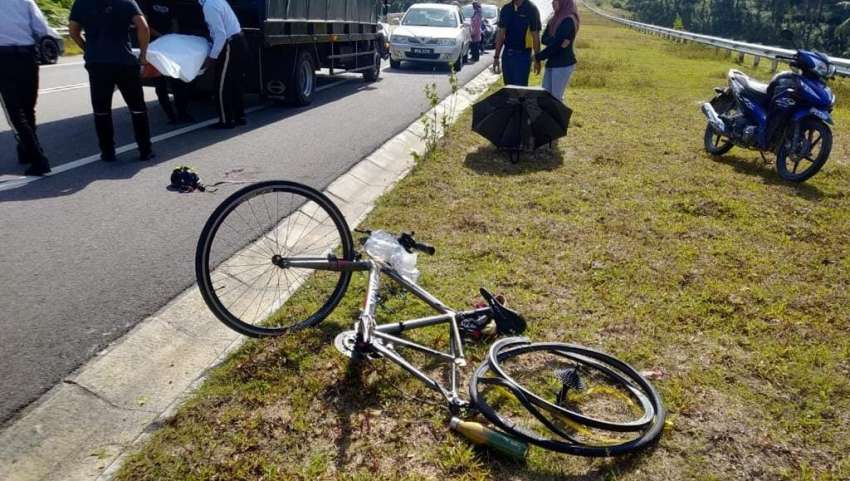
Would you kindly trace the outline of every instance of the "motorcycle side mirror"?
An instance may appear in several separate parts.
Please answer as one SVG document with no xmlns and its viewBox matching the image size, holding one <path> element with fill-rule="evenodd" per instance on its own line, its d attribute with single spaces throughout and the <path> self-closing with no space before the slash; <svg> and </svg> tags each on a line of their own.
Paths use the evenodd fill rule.
<svg viewBox="0 0 850 481">
<path fill-rule="evenodd" d="M 789 45 L 793 46 L 795 43 L 795 35 L 792 30 L 787 29 L 783 29 L 780 33 L 780 38 L 787 42 Z"/>
</svg>

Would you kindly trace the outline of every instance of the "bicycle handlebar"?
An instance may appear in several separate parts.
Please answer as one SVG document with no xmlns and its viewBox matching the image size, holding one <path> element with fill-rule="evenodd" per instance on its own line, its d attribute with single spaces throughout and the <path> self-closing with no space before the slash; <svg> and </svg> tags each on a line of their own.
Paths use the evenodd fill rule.
<svg viewBox="0 0 850 481">
<path fill-rule="evenodd" d="M 435 247 L 426 243 L 418 242 L 413 238 L 414 232 L 409 233 L 402 233 L 398 240 L 401 245 L 409 252 L 412 250 L 417 250 L 428 255 L 434 255 L 436 251 Z"/>
</svg>

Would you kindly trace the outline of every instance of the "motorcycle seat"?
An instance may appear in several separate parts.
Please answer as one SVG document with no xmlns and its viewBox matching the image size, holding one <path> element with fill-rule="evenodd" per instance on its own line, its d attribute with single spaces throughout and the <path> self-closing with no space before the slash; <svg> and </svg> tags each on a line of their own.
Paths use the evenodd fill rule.
<svg viewBox="0 0 850 481">
<path fill-rule="evenodd" d="M 769 98 L 767 93 L 768 89 L 768 84 L 751 78 L 741 71 L 735 70 L 731 70 L 729 74 L 730 78 L 738 82 L 743 88 L 746 95 L 753 100 L 763 105 L 768 103 Z"/>
</svg>

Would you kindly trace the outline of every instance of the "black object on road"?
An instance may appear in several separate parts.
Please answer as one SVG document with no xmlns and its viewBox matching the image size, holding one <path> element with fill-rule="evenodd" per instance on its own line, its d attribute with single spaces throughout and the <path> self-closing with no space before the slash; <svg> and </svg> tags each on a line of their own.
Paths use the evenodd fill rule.
<svg viewBox="0 0 850 481">
<path fill-rule="evenodd" d="M 507 86 L 474 105 L 473 110 L 473 130 L 489 140 L 497 147 L 511 151 L 513 161 L 515 153 L 517 161 L 520 152 L 524 150 L 533 150 L 566 136 L 572 112 L 569 108 L 542 88 L 534 87 Z"/>
</svg>

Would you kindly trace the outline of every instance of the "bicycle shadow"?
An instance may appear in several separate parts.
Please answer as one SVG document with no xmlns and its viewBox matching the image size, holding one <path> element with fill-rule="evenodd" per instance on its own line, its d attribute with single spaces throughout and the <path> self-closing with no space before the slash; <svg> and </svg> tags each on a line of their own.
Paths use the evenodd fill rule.
<svg viewBox="0 0 850 481">
<path fill-rule="evenodd" d="M 753 160 L 734 155 L 727 155 L 723 156 L 709 156 L 710 160 L 732 167 L 736 172 L 753 177 L 761 177 L 764 183 L 768 185 L 772 185 L 789 187 L 797 196 L 807 200 L 815 201 L 819 201 L 826 197 L 823 191 L 816 186 L 810 184 L 789 182 L 781 179 L 777 173 L 773 163 L 767 163 Z"/>
<path fill-rule="evenodd" d="M 638 469 L 643 463 L 645 459 L 652 455 L 655 445 L 639 453 L 613 458 L 598 459 L 570 457 L 569 462 L 576 467 L 576 471 L 585 471 L 574 474 L 568 474 L 555 470 L 529 468 L 527 464 L 520 462 L 508 462 L 494 458 L 494 462 L 487 462 L 483 464 L 491 467 L 488 479 L 496 481 L 511 481 L 515 480 L 530 481 L 598 481 L 612 479 L 619 479 L 620 476 Z M 486 459 L 490 454 L 478 448 L 479 453 Z"/>
<path fill-rule="evenodd" d="M 555 143 L 550 147 L 542 147 L 532 152 L 522 152 L 518 162 L 514 163 L 510 162 L 510 153 L 488 144 L 480 146 L 475 150 L 467 154 L 464 160 L 464 166 L 482 175 L 509 176 L 521 175 L 541 171 L 552 171 L 562 167 L 564 160 L 564 152 Z"/>
</svg>

